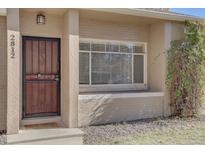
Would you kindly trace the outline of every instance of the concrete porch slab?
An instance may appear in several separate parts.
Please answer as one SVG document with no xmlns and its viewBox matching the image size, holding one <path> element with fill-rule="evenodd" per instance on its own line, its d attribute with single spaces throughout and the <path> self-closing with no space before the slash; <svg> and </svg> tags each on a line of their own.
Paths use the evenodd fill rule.
<svg viewBox="0 0 205 154">
<path fill-rule="evenodd" d="M 80 129 L 76 128 L 55 128 L 51 129 L 46 129 L 28 130 L 21 130 L 18 134 L 8 135 L 6 137 L 7 141 L 7 144 L 11 144 L 32 145 L 72 145 L 78 145 L 83 144 L 83 136 L 84 134 Z"/>
</svg>

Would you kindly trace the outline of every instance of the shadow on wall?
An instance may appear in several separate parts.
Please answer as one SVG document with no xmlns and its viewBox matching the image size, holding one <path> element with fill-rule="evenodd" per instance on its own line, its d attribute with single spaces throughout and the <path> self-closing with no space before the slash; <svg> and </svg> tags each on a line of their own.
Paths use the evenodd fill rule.
<svg viewBox="0 0 205 154">
<path fill-rule="evenodd" d="M 111 94 L 108 94 L 104 95 L 81 95 L 79 101 L 79 126 L 94 125 L 110 123 L 117 122 L 128 121 L 146 118 L 156 117 L 158 116 L 162 116 L 163 112 L 163 97 L 124 97 L 121 95 L 117 95 L 117 98 L 115 95 Z"/>
</svg>

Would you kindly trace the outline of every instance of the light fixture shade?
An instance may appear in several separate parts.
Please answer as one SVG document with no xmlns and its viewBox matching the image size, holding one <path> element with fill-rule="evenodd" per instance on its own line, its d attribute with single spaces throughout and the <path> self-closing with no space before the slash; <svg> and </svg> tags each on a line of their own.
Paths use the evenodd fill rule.
<svg viewBox="0 0 205 154">
<path fill-rule="evenodd" d="M 45 15 L 41 14 L 37 14 L 36 19 L 37 24 L 45 24 Z"/>
</svg>

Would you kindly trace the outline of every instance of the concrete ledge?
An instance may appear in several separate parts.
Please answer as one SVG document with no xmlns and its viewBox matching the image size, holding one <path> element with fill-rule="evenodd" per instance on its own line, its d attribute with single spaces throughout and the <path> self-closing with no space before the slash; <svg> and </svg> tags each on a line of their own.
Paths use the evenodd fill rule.
<svg viewBox="0 0 205 154">
<path fill-rule="evenodd" d="M 106 92 L 102 93 L 104 92 L 98 93 L 83 93 L 79 95 L 79 100 L 89 99 L 90 98 L 99 96 L 100 97 L 105 96 L 109 96 L 111 98 L 122 98 L 137 97 L 155 97 L 164 96 L 164 93 L 162 92 L 131 92 L 127 91 L 129 92 Z"/>
<path fill-rule="evenodd" d="M 151 118 L 156 117 L 163 116 L 164 100 L 164 93 L 162 92 L 115 92 L 117 93 L 112 93 L 80 94 L 79 97 L 79 126 L 95 125 L 102 124 L 117 122 L 130 121 L 140 119 Z"/>
<path fill-rule="evenodd" d="M 54 129 L 47 129 L 29 130 L 22 130 L 17 134 L 11 135 L 7 135 L 7 144 L 47 144 L 51 145 L 62 144 L 66 145 L 67 144 L 83 144 L 83 137 L 84 133 L 79 129 L 75 128 L 58 128 Z"/>
</svg>

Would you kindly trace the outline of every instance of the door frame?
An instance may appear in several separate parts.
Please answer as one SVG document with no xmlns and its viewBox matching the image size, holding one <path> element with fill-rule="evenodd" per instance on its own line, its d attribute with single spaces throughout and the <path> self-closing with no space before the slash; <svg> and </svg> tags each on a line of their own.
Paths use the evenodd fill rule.
<svg viewBox="0 0 205 154">
<path fill-rule="evenodd" d="M 30 118 L 41 117 L 58 116 L 60 116 L 61 112 L 61 78 L 61 40 L 60 38 L 48 37 L 29 36 L 27 36 L 23 35 L 22 38 L 22 119 Z M 59 82 L 57 88 L 58 92 L 57 107 L 57 113 L 47 113 L 42 115 L 40 112 L 39 114 L 27 115 L 25 114 L 26 108 L 26 87 L 25 89 L 26 83 L 26 78 L 25 80 L 26 72 L 26 58 L 25 45 L 25 41 L 26 39 L 33 40 L 53 40 L 58 41 L 58 49 L 59 55 L 58 53 L 59 67 L 59 73 L 58 71 L 59 77 Z"/>
</svg>

